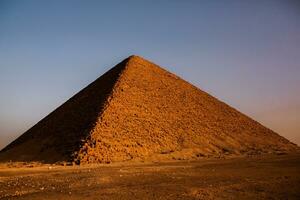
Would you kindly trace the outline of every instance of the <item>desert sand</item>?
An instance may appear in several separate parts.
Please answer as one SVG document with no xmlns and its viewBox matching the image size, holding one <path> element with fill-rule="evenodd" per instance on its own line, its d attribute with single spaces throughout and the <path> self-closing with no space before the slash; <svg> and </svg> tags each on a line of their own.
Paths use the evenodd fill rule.
<svg viewBox="0 0 300 200">
<path fill-rule="evenodd" d="M 206 159 L 199 161 L 188 162 L 183 161 L 160 163 L 127 163 L 103 165 L 71 166 L 43 165 L 44 166 L 31 165 L 24 166 L 14 163 L 9 166 L 2 164 L 0 167 L 0 199 L 26 199 L 30 200 L 51 199 L 57 200 L 70 199 L 189 199 L 300 199 L 300 154 L 294 154 L 292 155 L 273 155 L 254 157 L 247 157 L 227 159 Z"/>
</svg>

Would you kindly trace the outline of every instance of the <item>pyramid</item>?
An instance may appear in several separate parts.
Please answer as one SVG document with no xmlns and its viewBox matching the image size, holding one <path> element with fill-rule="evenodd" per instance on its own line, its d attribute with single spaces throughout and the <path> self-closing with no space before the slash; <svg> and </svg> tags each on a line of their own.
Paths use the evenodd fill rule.
<svg viewBox="0 0 300 200">
<path fill-rule="evenodd" d="M 225 155 L 251 155 L 255 154 L 291 152 L 299 149 L 296 145 L 238 111 L 171 73 L 152 63 L 138 56 L 130 56 L 107 72 L 78 93 L 43 119 L 10 144 L 0 152 L 0 161 L 39 161 L 45 163 L 52 163 L 64 161 L 73 161 L 77 163 L 102 163 L 119 162 L 136 159 L 141 160 L 197 159 L 203 157 L 221 157 Z"/>
</svg>

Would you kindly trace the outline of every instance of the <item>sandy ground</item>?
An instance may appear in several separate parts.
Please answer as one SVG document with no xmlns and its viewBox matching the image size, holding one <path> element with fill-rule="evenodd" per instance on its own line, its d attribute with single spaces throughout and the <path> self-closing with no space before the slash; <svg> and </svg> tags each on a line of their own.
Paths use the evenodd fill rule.
<svg viewBox="0 0 300 200">
<path fill-rule="evenodd" d="M 292 155 L 281 155 L 252 158 L 238 158 L 219 160 L 204 160 L 189 162 L 157 163 L 134 163 L 86 166 L 48 166 L 12 168 L 0 166 L 0 199 L 53 199 L 57 200 L 62 199 L 300 199 L 300 154 Z"/>
</svg>

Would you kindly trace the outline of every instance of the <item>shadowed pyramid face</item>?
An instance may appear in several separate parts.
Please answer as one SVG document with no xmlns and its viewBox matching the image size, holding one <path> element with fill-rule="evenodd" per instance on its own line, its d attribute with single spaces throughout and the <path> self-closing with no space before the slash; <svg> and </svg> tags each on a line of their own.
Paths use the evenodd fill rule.
<svg viewBox="0 0 300 200">
<path fill-rule="evenodd" d="M 81 163 L 91 163 L 98 162 L 103 163 L 139 159 L 145 160 L 192 159 L 204 156 L 220 156 L 227 155 L 272 153 L 297 150 L 297 146 L 229 106 L 158 66 L 138 56 L 131 56 L 120 63 L 77 94 L 41 121 L 4 149 L 0 154 L 0 160 L 39 161 L 43 162 L 74 161 Z"/>
</svg>

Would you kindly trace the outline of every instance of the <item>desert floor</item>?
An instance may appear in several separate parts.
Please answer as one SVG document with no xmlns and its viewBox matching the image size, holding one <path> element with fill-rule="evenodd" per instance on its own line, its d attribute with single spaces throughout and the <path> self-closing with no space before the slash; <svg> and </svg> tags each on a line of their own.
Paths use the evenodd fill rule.
<svg viewBox="0 0 300 200">
<path fill-rule="evenodd" d="M 62 199 L 300 199 L 300 154 L 282 155 L 246 158 L 216 159 L 211 159 L 188 162 L 187 161 L 167 163 L 134 163 L 86 166 L 52 166 L 48 165 L 29 167 L 8 167 L 5 165 L 0 165 L 0 199 L 53 199 L 57 200 Z"/>
</svg>

